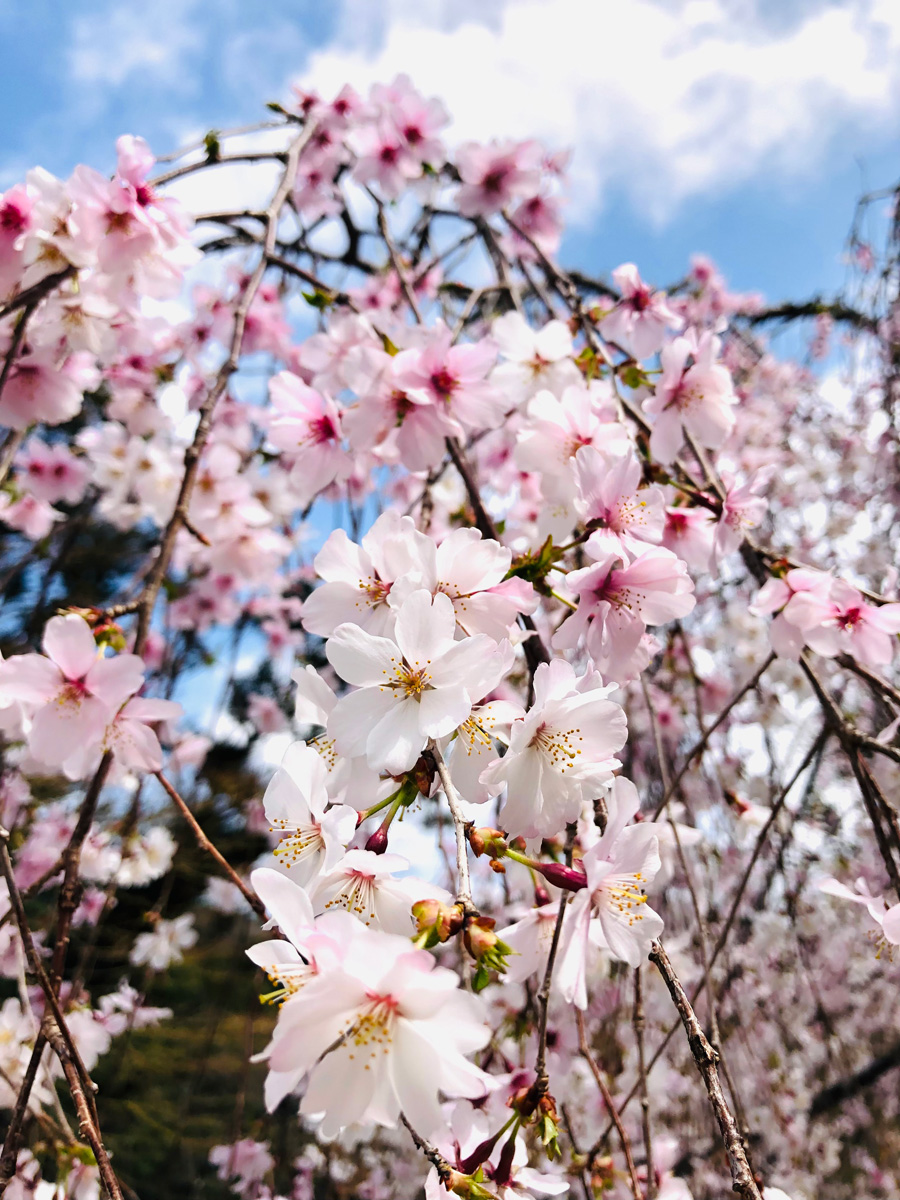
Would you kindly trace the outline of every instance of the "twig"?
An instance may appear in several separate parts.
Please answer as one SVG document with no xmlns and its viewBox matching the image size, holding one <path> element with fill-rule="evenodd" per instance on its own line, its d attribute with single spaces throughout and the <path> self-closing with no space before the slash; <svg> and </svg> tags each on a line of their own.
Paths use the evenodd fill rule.
<svg viewBox="0 0 900 1200">
<path fill-rule="evenodd" d="M 740 1132 L 723 1094 L 716 1064 L 716 1056 L 697 1019 L 691 1004 L 674 970 L 662 944 L 657 940 L 652 945 L 649 958 L 657 966 L 681 1018 L 695 1063 L 706 1088 L 710 1103 L 722 1135 L 731 1170 L 734 1191 L 747 1200 L 761 1200 L 761 1195 L 746 1156 Z"/>
<path fill-rule="evenodd" d="M 400 1112 L 400 1120 L 407 1130 L 416 1146 L 434 1166 L 442 1183 L 446 1184 L 454 1172 L 450 1164 L 430 1142 L 417 1133 L 403 1112 Z"/>
<path fill-rule="evenodd" d="M 748 1147 L 749 1132 L 744 1109 L 736 1088 L 724 1054 L 718 1018 L 717 1005 L 709 959 L 706 924 L 700 905 L 699 897 L 690 864 L 684 850 L 676 822 L 669 813 L 668 819 L 679 861 L 688 889 L 697 926 L 698 943 L 707 995 L 711 1043 L 720 1063 L 733 1102 L 744 1140 L 745 1151 Z M 642 675 L 641 684 L 651 723 L 660 775 L 664 791 L 668 791 L 670 787 L 669 771 L 656 712 L 646 679 Z M 641 1059 L 644 1051 L 642 1044 L 639 1048 Z"/>
<path fill-rule="evenodd" d="M 634 985 L 633 1022 L 637 1052 L 639 1089 L 642 1117 L 642 1125 L 646 1162 L 646 1200 L 654 1200 L 656 1193 L 656 1182 L 652 1150 L 652 1136 L 645 1056 L 644 1037 L 645 1021 L 644 1017 L 641 964 L 633 972 Z"/>
<path fill-rule="evenodd" d="M 68 1029 L 57 999 L 55 990 L 45 972 L 36 951 L 15 879 L 8 851 L 8 832 L 0 828 L 0 867 L 8 885 L 10 899 L 31 972 L 38 981 L 44 994 L 49 1010 L 44 1019 L 42 1031 L 61 1064 L 78 1114 L 80 1131 L 87 1139 L 93 1150 L 102 1182 L 111 1200 L 122 1200 L 122 1194 L 100 1134 L 96 1113 L 85 1089 L 96 1091 Z M 9 1152 L 15 1149 L 17 1158 L 18 1148 L 10 1145 Z M 24 1082 L 20 1096 L 25 1093 Z M 33 1086 L 33 1075 L 28 1090 Z M 4 1159 L 8 1153 L 4 1146 Z"/>
<path fill-rule="evenodd" d="M 23 442 L 26 435 L 27 430 L 10 430 L 6 437 L 0 450 L 0 486 L 4 483 L 9 473 L 16 455 Z M 6 365 L 0 375 L 0 392 L 5 381 L 6 373 Z"/>
<path fill-rule="evenodd" d="M 724 948 L 752 872 L 770 831 L 789 794 L 814 757 L 822 748 L 827 731 L 822 731 L 774 802 L 770 816 L 758 837 L 749 861 L 734 897 L 726 922 L 709 958 L 709 970 L 713 968 Z M 676 1024 L 669 1028 L 663 1040 L 654 1052 L 649 1064 L 649 1071 L 662 1056 L 678 1028 Z M 594 1143 L 589 1155 L 589 1161 L 593 1162 L 606 1142 L 613 1127 L 611 1122 Z M 638 1085 L 637 1081 L 621 1102 L 621 1110 L 625 1109 L 637 1095 Z M 705 985 L 705 977 L 697 983 L 692 991 L 691 1002 L 695 1003 Z"/>
<path fill-rule="evenodd" d="M 161 539 L 159 552 L 140 599 L 133 653 L 142 654 L 149 632 L 151 617 L 173 552 L 177 534 L 188 516 L 188 508 L 199 468 L 199 462 L 211 430 L 214 410 L 239 365 L 249 310 L 261 284 L 276 244 L 279 216 L 293 188 L 300 157 L 316 127 L 315 122 L 310 121 L 285 155 L 263 155 L 237 156 L 224 161 L 247 161 L 262 157 L 286 162 L 282 178 L 266 211 L 266 233 L 260 258 L 245 285 L 242 297 L 236 309 L 229 353 L 199 410 L 199 420 L 192 443 L 185 451 L 184 460 L 185 468 L 173 513 Z M 157 184 L 196 168 L 181 168 L 155 180 Z"/>
<path fill-rule="evenodd" d="M 264 922 L 268 920 L 268 913 L 261 899 L 239 876 L 203 831 L 187 804 L 161 772 L 154 772 L 155 776 L 178 809 L 183 818 L 189 826 L 201 851 L 209 854 L 231 881 L 238 889 L 257 914 Z"/>
<path fill-rule="evenodd" d="M 749 679 L 738 689 L 712 723 L 688 752 L 682 765 L 664 794 L 653 815 L 653 821 L 658 818 L 668 803 L 672 795 L 686 774 L 694 758 L 704 750 L 712 734 L 725 720 L 732 710 L 749 691 L 756 687 L 765 672 L 776 658 L 774 651 Z"/>
<path fill-rule="evenodd" d="M 583 1015 L 580 1009 L 576 1008 L 575 1012 L 579 1041 L 579 1048 L 588 1065 L 600 1091 L 605 1106 L 617 1131 L 626 1162 L 632 1194 L 635 1200 L 643 1200 L 635 1165 L 630 1141 L 603 1074 L 593 1056 L 586 1036 Z"/>
<path fill-rule="evenodd" d="M 453 820 L 456 844 L 457 884 L 457 901 L 467 914 L 477 912 L 472 896 L 468 862 L 468 841 L 466 827 L 466 819 L 461 808 L 461 799 L 451 779 L 450 774 L 437 743 L 432 739 L 428 745 L 434 760 Z"/>
<path fill-rule="evenodd" d="M 808 1111 L 810 1117 L 820 1116 L 874 1083 L 886 1073 L 900 1066 L 900 1043 L 883 1054 L 874 1059 L 863 1068 L 848 1077 L 826 1087 L 816 1094 L 813 1098 Z"/>
<path fill-rule="evenodd" d="M 12 299 L 0 306 L 0 319 L 21 308 L 35 304 L 57 286 L 73 276 L 76 272 L 76 267 L 70 264 L 65 268 L 46 276 L 30 287 L 19 293 Z"/>
<path fill-rule="evenodd" d="M 183 165 L 161 174 L 149 180 L 148 185 L 154 189 L 202 169 L 220 165 L 269 161 L 285 162 L 288 158 L 283 151 L 258 151 L 227 155 L 221 155 L 215 159 L 205 158 L 197 162 Z"/>
</svg>

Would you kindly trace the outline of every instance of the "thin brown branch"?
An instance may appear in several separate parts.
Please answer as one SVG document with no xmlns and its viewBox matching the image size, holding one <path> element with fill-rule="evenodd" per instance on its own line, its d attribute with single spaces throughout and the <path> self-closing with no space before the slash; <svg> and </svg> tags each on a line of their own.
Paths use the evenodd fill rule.
<svg viewBox="0 0 900 1200">
<path fill-rule="evenodd" d="M 652 1148 L 652 1130 L 650 1114 L 648 1087 L 648 1075 L 645 1058 L 644 1030 L 645 1024 L 641 968 L 641 964 L 633 971 L 634 989 L 634 996 L 632 1018 L 638 1061 L 638 1083 L 646 1164 L 646 1200 L 654 1200 L 656 1193 L 656 1181 Z"/>
<path fill-rule="evenodd" d="M 249 310 L 262 282 L 276 244 L 279 216 L 293 188 L 300 157 L 316 127 L 314 122 L 309 122 L 285 155 L 249 156 L 251 160 L 260 157 L 275 158 L 286 163 L 280 182 L 266 211 L 266 233 L 259 261 L 245 284 L 242 297 L 236 309 L 229 353 L 199 410 L 199 419 L 193 440 L 184 455 L 184 471 L 178 496 L 172 516 L 162 536 L 159 551 L 141 597 L 133 653 L 142 654 L 149 632 L 152 615 L 174 548 L 177 535 L 187 513 L 199 469 L 199 462 L 211 430 L 214 410 L 239 365 Z M 185 173 L 185 169 L 180 169 L 165 178 Z M 247 161 L 246 155 L 228 161 Z"/>
<path fill-rule="evenodd" d="M 653 820 L 657 820 L 687 772 L 694 758 L 703 752 L 711 736 L 745 695 L 757 686 L 765 672 L 776 658 L 773 651 L 765 661 L 749 679 L 738 689 L 708 728 L 688 752 L 681 767 L 666 790 L 653 815 Z"/>
<path fill-rule="evenodd" d="M 702 1029 L 686 994 L 661 943 L 654 941 L 649 956 L 660 972 L 681 1019 L 696 1066 L 705 1086 L 711 1106 L 722 1135 L 731 1171 L 733 1190 L 747 1200 L 761 1200 L 761 1194 L 746 1156 L 740 1132 L 724 1096 L 718 1074 L 716 1055 Z"/>
<path fill-rule="evenodd" d="M 0 319 L 23 307 L 35 305 L 45 296 L 76 273 L 76 267 L 70 264 L 64 268 L 48 275 L 0 306 Z"/>
<path fill-rule="evenodd" d="M 580 1052 L 585 1059 L 599 1089 L 605 1106 L 615 1126 L 626 1162 L 632 1194 L 635 1200 L 643 1200 L 635 1165 L 630 1141 L 602 1071 L 593 1056 L 587 1039 L 582 1011 L 576 1007 L 575 1012 Z"/>
<path fill-rule="evenodd" d="M 156 777 L 190 828 L 200 849 L 214 860 L 231 882 L 237 887 L 248 903 L 264 922 L 269 919 L 265 906 L 259 897 L 240 877 L 206 835 L 185 801 L 161 772 L 154 772 Z"/>
</svg>

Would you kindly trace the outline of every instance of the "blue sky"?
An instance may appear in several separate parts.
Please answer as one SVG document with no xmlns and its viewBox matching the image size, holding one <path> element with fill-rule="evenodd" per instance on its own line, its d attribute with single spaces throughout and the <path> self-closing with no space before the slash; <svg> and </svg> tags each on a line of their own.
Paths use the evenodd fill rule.
<svg viewBox="0 0 900 1200">
<path fill-rule="evenodd" d="M 681 276 L 691 251 L 711 253 L 736 288 L 764 291 L 772 299 L 838 289 L 845 274 L 840 253 L 858 193 L 896 178 L 896 117 L 900 77 L 900 5 L 894 0 L 449 0 L 152 0 L 0 0 L 0 187 L 10 184 L 35 162 L 63 176 L 80 160 L 108 170 L 118 133 L 141 133 L 160 154 L 208 128 L 256 120 L 266 100 L 284 97 L 291 79 L 309 81 L 329 93 L 347 79 L 360 88 L 406 69 L 425 92 L 443 95 L 455 119 L 455 138 L 538 134 L 552 145 L 575 145 L 571 225 L 563 260 L 598 274 L 633 258 L 647 277 L 661 283 Z"/>
</svg>

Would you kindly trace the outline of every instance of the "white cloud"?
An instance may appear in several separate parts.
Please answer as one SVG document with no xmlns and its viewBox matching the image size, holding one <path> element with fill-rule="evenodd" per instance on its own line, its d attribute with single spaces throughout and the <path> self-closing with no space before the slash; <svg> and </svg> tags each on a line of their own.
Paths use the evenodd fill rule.
<svg viewBox="0 0 900 1200">
<path fill-rule="evenodd" d="M 90 88 L 119 88 L 135 74 L 181 89 L 192 87 L 192 73 L 185 70 L 189 58 L 203 43 L 195 22 L 191 0 L 153 0 L 152 4 L 130 6 L 115 2 L 93 12 L 80 14 L 72 21 L 68 56 L 69 78 L 76 84 Z"/>
<path fill-rule="evenodd" d="M 574 145 L 575 221 L 596 210 L 608 186 L 622 186 L 647 214 L 660 222 L 688 197 L 735 188 L 767 171 L 783 178 L 815 168 L 838 137 L 844 137 L 842 159 L 849 160 L 853 137 L 888 131 L 900 89 L 900 4 L 895 0 L 808 0 L 780 5 L 770 16 L 763 0 L 490 0 L 450 5 L 443 0 L 391 0 L 377 7 L 364 0 L 345 0 L 332 44 L 311 54 L 302 82 L 331 94 L 348 80 L 360 89 L 405 70 L 426 93 L 441 95 L 454 115 L 454 137 L 484 139 L 494 135 L 538 136 L 557 146 Z"/>
</svg>

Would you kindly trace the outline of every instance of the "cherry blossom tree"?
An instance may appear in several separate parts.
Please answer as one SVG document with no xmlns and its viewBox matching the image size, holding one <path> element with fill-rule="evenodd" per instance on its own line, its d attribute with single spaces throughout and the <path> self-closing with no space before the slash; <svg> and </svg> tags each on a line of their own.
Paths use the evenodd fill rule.
<svg viewBox="0 0 900 1200">
<path fill-rule="evenodd" d="M 232 1117 L 203 1147 L 205 1183 L 246 1199 L 455 1195 L 474 1200 L 574 1193 L 643 1199 L 899 1196 L 897 966 L 900 931 L 900 688 L 897 683 L 900 354 L 897 192 L 865 198 L 847 241 L 853 285 L 842 299 L 767 307 L 758 296 L 732 294 L 711 262 L 697 257 L 680 282 L 656 287 L 630 262 L 595 280 L 560 263 L 566 156 L 533 140 L 454 144 L 446 109 L 402 76 L 361 96 L 349 85 L 332 99 L 297 90 L 256 128 L 217 133 L 162 160 L 137 136 L 120 137 L 112 177 L 82 165 L 64 182 L 37 168 L 0 197 L 0 561 L 5 595 L 0 691 L 0 977 L 1 1195 L 81 1198 L 162 1195 L 130 1162 L 95 1073 L 189 1013 L 154 1003 L 180 971 L 202 972 L 214 921 L 264 1004 L 238 1041 Z M 188 176 L 218 197 L 217 178 L 268 199 L 188 212 L 176 194 Z M 777 356 L 771 330 L 812 322 L 804 363 Z M 229 999 L 211 976 L 213 1007 Z M 191 887 L 178 865 L 194 853 Z"/>
</svg>

